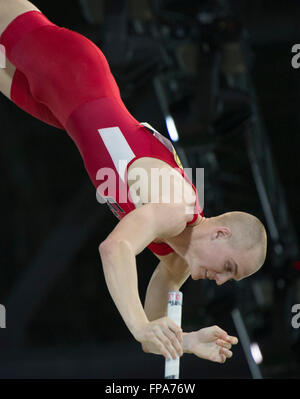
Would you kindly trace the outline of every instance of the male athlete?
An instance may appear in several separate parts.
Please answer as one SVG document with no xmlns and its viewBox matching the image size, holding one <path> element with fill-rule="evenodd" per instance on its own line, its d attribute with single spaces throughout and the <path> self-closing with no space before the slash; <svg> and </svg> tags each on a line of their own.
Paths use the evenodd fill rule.
<svg viewBox="0 0 300 399">
<path fill-rule="evenodd" d="M 237 343 L 237 338 L 228 336 L 226 332 L 215 326 L 188 333 L 184 333 L 166 314 L 168 290 L 178 290 L 190 275 L 195 280 L 208 278 L 220 285 L 231 279 L 240 280 L 256 272 L 264 264 L 267 242 L 264 226 L 255 216 L 242 212 L 232 212 L 209 218 L 205 218 L 199 205 L 196 189 L 185 174 L 170 142 L 148 125 L 139 123 L 127 110 L 121 99 L 119 91 L 103 53 L 90 41 L 81 35 L 51 23 L 31 2 L 24 0 L 0 0 L 0 44 L 6 48 L 7 68 L 0 70 L 0 90 L 20 108 L 46 123 L 67 131 L 81 153 L 85 167 L 100 196 L 104 198 L 120 221 L 108 237 L 100 244 L 99 249 L 106 281 L 111 296 L 129 330 L 145 351 L 173 358 L 184 353 L 193 353 L 202 358 L 222 363 L 232 355 L 231 345 Z M 136 256 L 147 247 L 158 257 L 159 262 L 148 285 L 144 309 L 140 301 L 137 282 Z M 151 181 L 152 171 L 163 170 L 172 177 L 170 189 L 174 195 L 168 198 L 166 191 L 158 181 Z M 119 184 L 102 190 L 105 170 L 114 171 Z M 137 186 L 133 178 L 141 170 L 144 177 Z M 152 195 L 159 200 L 152 202 Z"/>
</svg>

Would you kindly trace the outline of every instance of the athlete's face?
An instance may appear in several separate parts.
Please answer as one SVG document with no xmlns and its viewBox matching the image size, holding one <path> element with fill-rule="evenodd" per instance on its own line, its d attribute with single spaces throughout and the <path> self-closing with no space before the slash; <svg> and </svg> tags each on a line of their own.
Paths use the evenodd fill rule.
<svg viewBox="0 0 300 399">
<path fill-rule="evenodd" d="M 230 280 L 240 280 L 254 273 L 258 268 L 254 266 L 252 261 L 256 255 L 250 252 L 252 251 L 245 251 L 233 249 L 224 235 L 219 236 L 217 235 L 209 239 L 200 247 L 198 253 L 196 253 L 192 263 L 190 266 L 191 276 L 193 280 L 204 279 L 215 280 L 217 285 L 221 285 Z"/>
</svg>

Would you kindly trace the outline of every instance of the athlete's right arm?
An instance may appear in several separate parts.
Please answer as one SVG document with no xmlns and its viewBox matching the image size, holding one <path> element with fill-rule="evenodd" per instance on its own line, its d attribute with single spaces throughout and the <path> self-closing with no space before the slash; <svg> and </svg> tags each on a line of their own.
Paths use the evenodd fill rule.
<svg viewBox="0 0 300 399">
<path fill-rule="evenodd" d="M 182 355 L 182 329 L 168 317 L 163 317 L 157 320 L 149 321 L 146 315 L 140 300 L 138 290 L 138 283 L 135 257 L 155 239 L 179 234 L 184 229 L 186 224 L 184 206 L 168 204 L 147 204 L 126 215 L 118 224 L 112 232 L 100 246 L 99 249 L 106 281 L 110 294 L 124 321 L 136 340 L 153 348 L 152 353 L 158 353 L 168 358 L 170 354 L 174 359 L 178 355 Z"/>
</svg>

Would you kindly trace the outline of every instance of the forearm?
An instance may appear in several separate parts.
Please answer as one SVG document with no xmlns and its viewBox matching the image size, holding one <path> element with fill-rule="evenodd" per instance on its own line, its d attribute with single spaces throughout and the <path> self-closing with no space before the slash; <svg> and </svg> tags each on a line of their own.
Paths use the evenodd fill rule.
<svg viewBox="0 0 300 399">
<path fill-rule="evenodd" d="M 143 309 L 138 292 L 138 283 L 135 256 L 130 247 L 126 242 L 122 241 L 117 243 L 100 246 L 100 252 L 103 268 L 105 278 L 108 289 L 113 300 L 125 323 L 130 331 L 137 340 L 137 331 L 149 322 Z"/>
<path fill-rule="evenodd" d="M 167 316 L 168 292 L 171 291 L 178 291 L 181 287 L 187 278 L 188 274 L 184 276 L 176 282 L 170 274 L 168 270 L 162 267 L 160 263 L 155 270 L 151 278 L 147 289 L 145 301 L 145 312 L 149 320 L 154 320 L 163 317 Z M 183 353 L 190 353 L 190 340 L 189 333 L 183 333 Z"/>
<path fill-rule="evenodd" d="M 181 285 L 177 282 L 172 279 L 169 272 L 163 267 L 159 264 L 155 270 L 151 278 L 147 289 L 144 308 L 147 316 L 150 321 L 163 317 L 167 316 L 168 292 L 171 291 L 175 291 L 179 290 Z"/>
</svg>

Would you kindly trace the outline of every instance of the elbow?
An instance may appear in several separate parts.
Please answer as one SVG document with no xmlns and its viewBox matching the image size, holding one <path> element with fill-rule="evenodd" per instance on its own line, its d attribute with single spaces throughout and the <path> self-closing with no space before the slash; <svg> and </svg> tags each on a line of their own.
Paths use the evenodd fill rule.
<svg viewBox="0 0 300 399">
<path fill-rule="evenodd" d="M 115 246 L 113 240 L 109 239 L 105 239 L 105 240 L 101 242 L 98 248 L 101 259 L 102 258 L 109 256 L 113 253 Z"/>
<path fill-rule="evenodd" d="M 129 243 L 125 240 L 121 239 L 109 238 L 108 238 L 104 240 L 104 241 L 100 243 L 99 248 L 98 248 L 101 259 L 109 259 L 116 256 L 118 253 L 127 252 L 131 249 Z"/>
</svg>

